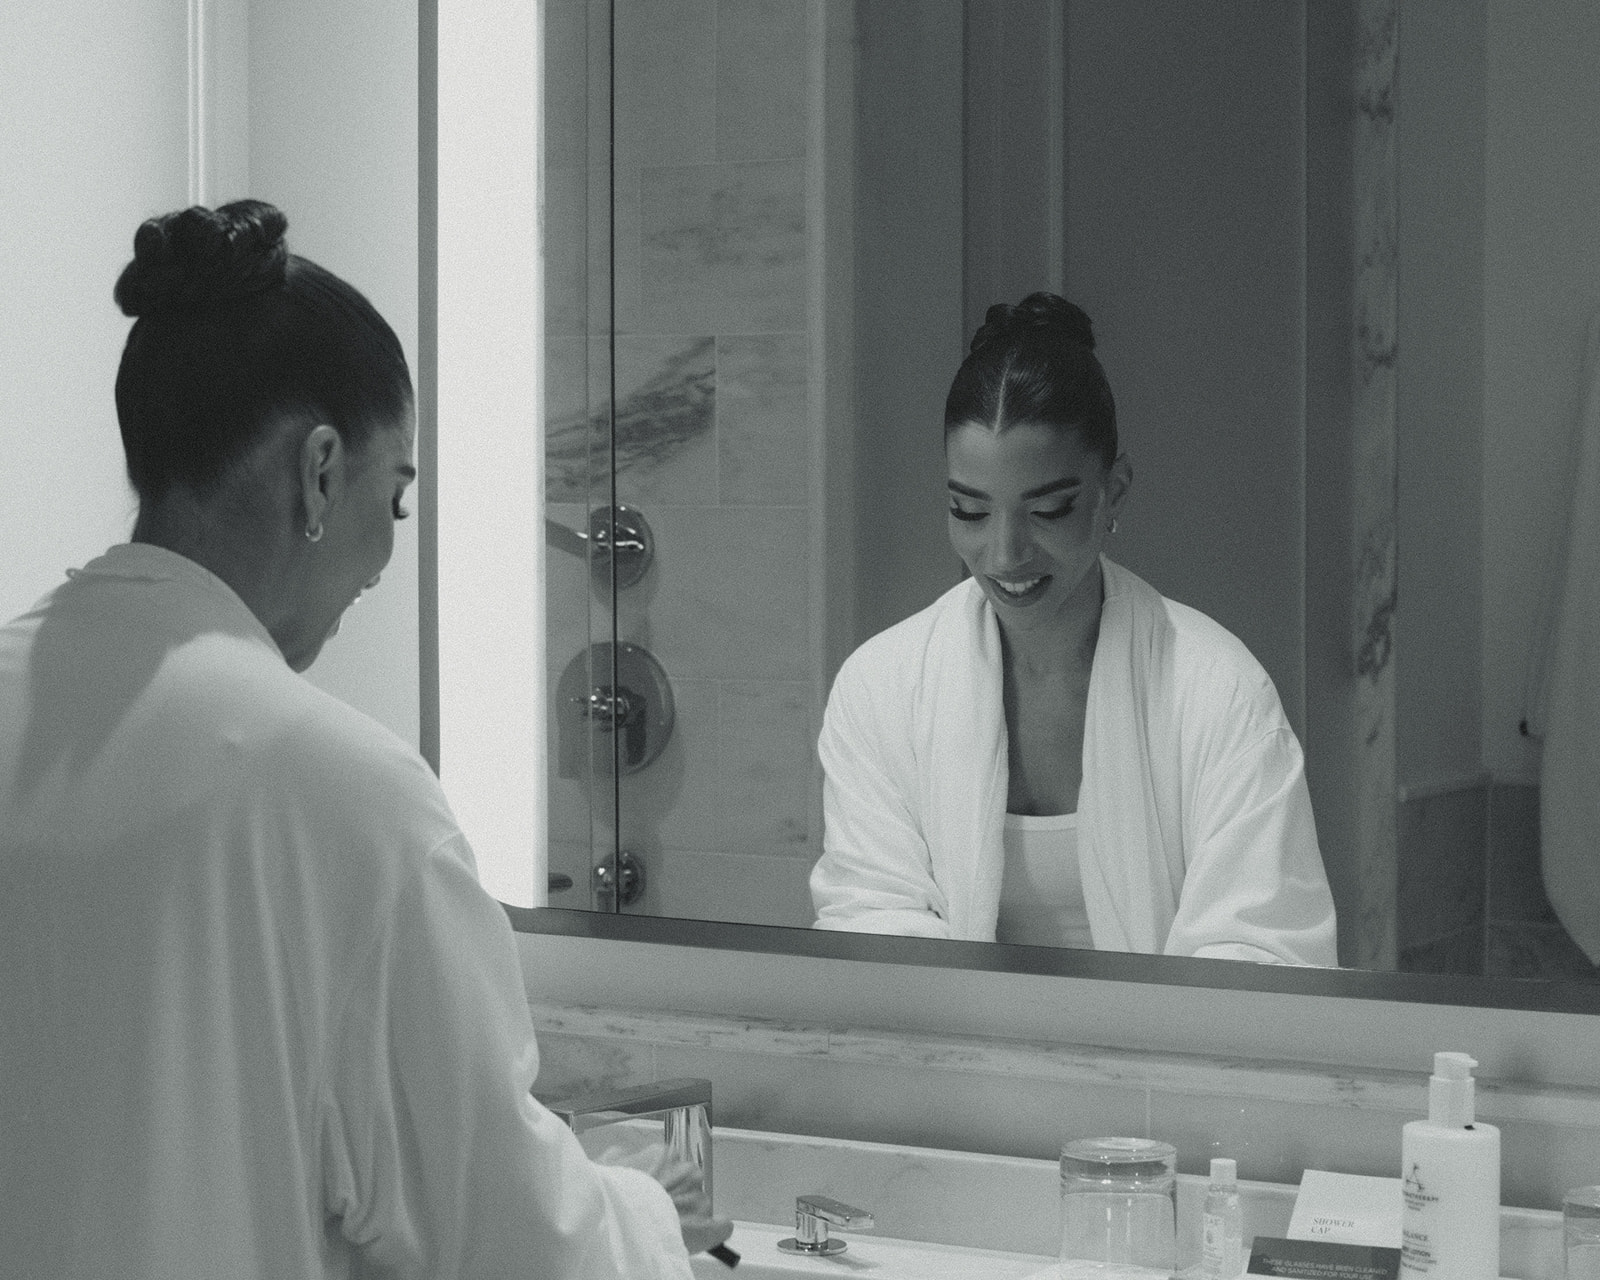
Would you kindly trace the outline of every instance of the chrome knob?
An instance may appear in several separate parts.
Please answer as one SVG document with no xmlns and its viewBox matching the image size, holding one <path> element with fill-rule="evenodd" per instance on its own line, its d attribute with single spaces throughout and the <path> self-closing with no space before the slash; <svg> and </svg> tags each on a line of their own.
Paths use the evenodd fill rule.
<svg viewBox="0 0 1600 1280">
<path fill-rule="evenodd" d="M 643 713 L 643 701 L 625 687 L 618 689 L 602 685 L 594 688 L 588 695 L 574 697 L 572 701 L 580 707 L 579 716 L 593 720 L 605 728 L 612 729 L 629 723 Z"/>
<path fill-rule="evenodd" d="M 609 592 L 613 582 L 619 590 L 631 587 L 641 580 L 652 562 L 654 547 L 653 534 L 643 514 L 635 509 L 621 504 L 595 509 L 590 515 L 587 533 L 572 529 L 548 517 L 545 522 L 547 538 L 556 549 L 589 561 L 595 588 Z"/>
<path fill-rule="evenodd" d="M 644 864 L 632 853 L 624 849 L 616 855 L 615 864 L 609 859 L 594 866 L 592 872 L 592 886 L 597 911 L 615 913 L 637 901 L 645 892 L 646 878 Z"/>
<path fill-rule="evenodd" d="M 650 765 L 670 741 L 675 721 L 675 705 L 670 681 L 661 665 L 647 650 L 635 644 L 602 642 L 574 656 L 558 681 L 555 703 L 560 710 L 559 770 L 562 777 L 580 777 L 587 769 L 594 777 L 633 773 Z"/>
<path fill-rule="evenodd" d="M 643 514 L 636 509 L 621 504 L 597 509 L 591 514 L 587 538 L 594 551 L 593 570 L 597 581 L 613 574 L 616 587 L 620 589 L 631 587 L 641 580 L 653 560 L 653 534 Z"/>
</svg>

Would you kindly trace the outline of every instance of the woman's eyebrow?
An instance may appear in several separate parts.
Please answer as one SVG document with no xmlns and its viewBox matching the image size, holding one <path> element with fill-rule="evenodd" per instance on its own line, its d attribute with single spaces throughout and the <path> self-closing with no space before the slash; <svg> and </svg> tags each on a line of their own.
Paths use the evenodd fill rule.
<svg viewBox="0 0 1600 1280">
<path fill-rule="evenodd" d="M 1082 487 L 1082 479 L 1075 476 L 1066 476 L 1026 491 L 1021 495 L 1022 501 L 1030 500 L 1060 491 Z"/>
<path fill-rule="evenodd" d="M 1067 476 L 1027 490 L 1020 497 L 1025 501 L 1048 495 L 1060 491 L 1080 488 L 1082 484 L 1081 477 Z M 948 480 L 947 485 L 950 490 L 961 495 L 980 501 L 990 501 L 990 495 L 981 490 L 965 485 L 955 480 Z"/>
</svg>

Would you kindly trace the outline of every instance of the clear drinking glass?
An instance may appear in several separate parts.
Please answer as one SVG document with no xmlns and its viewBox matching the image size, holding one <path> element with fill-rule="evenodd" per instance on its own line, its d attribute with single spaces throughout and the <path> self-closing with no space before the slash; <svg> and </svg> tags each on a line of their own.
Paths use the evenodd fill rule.
<svg viewBox="0 0 1600 1280">
<path fill-rule="evenodd" d="M 1563 1199 L 1563 1228 L 1565 1252 L 1565 1280 L 1600 1280 L 1600 1186 L 1587 1186 L 1568 1191 Z"/>
<path fill-rule="evenodd" d="M 1169 1144 L 1145 1139 L 1112 1137 L 1076 1140 L 1065 1145 L 1060 1158 L 1062 1223 L 1060 1260 L 1063 1278 L 1077 1277 L 1170 1276 L 1174 1266 L 1176 1209 L 1175 1148 Z"/>
</svg>

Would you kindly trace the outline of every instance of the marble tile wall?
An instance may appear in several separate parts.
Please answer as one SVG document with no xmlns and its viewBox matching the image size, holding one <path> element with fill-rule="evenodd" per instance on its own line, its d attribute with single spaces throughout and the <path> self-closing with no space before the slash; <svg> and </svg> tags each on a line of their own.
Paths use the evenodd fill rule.
<svg viewBox="0 0 1600 1280">
<path fill-rule="evenodd" d="M 1397 586 L 1395 522 L 1397 261 L 1394 180 L 1395 150 L 1393 98 L 1396 63 L 1397 0 L 1359 0 L 1353 169 L 1355 200 L 1355 238 L 1352 535 L 1353 604 L 1351 644 L 1355 659 L 1354 729 L 1360 894 L 1355 965 L 1391 969 L 1397 960 L 1397 842 L 1395 792 L 1395 677 L 1392 628 Z"/>
<path fill-rule="evenodd" d="M 620 832 L 612 820 L 608 778 L 551 778 L 552 870 L 579 870 L 616 838 L 646 863 L 648 887 L 640 911 L 786 924 L 810 923 L 805 877 L 816 854 L 820 804 L 813 748 L 822 692 L 811 586 L 818 499 L 808 311 L 807 69 L 808 7 L 788 0 L 615 0 L 615 163 L 608 169 L 604 55 L 611 27 L 606 5 L 592 0 L 549 0 L 547 59 L 547 515 L 577 529 L 611 499 L 609 466 L 615 454 L 615 500 L 641 510 L 655 535 L 655 563 L 643 581 L 618 593 L 614 615 L 618 637 L 649 648 L 673 681 L 678 726 L 663 757 L 621 781 Z M 613 601 L 574 558 L 551 556 L 547 599 L 551 680 L 590 642 L 610 637 Z"/>
<path fill-rule="evenodd" d="M 781 1133 L 864 1140 L 1050 1160 L 1068 1138 L 1112 1133 L 1170 1140 L 1178 1149 L 1180 1171 L 1199 1175 L 1218 1154 L 1238 1159 L 1241 1178 L 1293 1184 L 1307 1167 L 1391 1177 L 1399 1158 L 1401 1125 L 1426 1111 L 1426 1073 L 1340 1067 L 1249 1058 L 1127 1050 L 1055 1042 L 798 1024 L 766 1020 L 550 1004 L 533 1001 L 542 1063 L 534 1091 L 542 1098 L 684 1075 L 712 1080 L 717 1124 Z M 1503 1204 L 1532 1209 L 1555 1209 L 1565 1188 L 1600 1181 L 1600 1089 L 1513 1084 L 1486 1079 L 1480 1082 L 1478 1115 L 1501 1127 L 1504 1152 Z"/>
</svg>

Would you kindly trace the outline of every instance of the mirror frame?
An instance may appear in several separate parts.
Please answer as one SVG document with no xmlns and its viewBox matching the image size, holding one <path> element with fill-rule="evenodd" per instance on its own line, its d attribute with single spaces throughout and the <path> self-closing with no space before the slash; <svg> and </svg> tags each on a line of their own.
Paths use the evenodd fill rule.
<svg viewBox="0 0 1600 1280">
<path fill-rule="evenodd" d="M 546 907 L 529 908 L 503 904 L 514 930 L 521 933 L 659 944 L 708 950 L 829 958 L 864 962 L 1143 983 L 1169 986 L 1554 1013 L 1600 1014 L 1600 984 L 1575 981 L 1297 967 L 1224 960 L 903 937 Z"/>
</svg>

